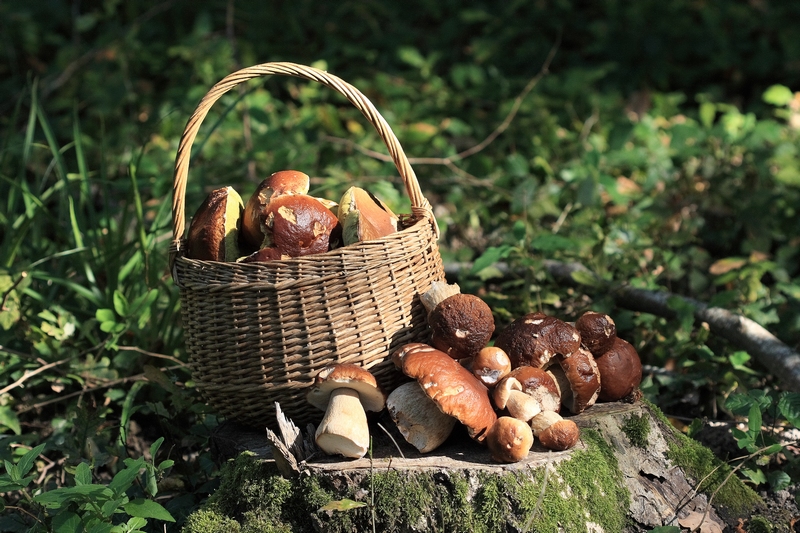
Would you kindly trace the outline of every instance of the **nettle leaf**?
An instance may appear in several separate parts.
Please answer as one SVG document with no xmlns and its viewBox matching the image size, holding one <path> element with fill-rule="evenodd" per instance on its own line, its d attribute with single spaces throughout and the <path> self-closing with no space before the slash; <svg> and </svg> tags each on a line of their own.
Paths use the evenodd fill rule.
<svg viewBox="0 0 800 533">
<path fill-rule="evenodd" d="M 331 501 L 320 508 L 318 511 L 347 511 L 358 508 L 365 507 L 368 505 L 364 502 L 360 502 L 348 499 L 343 499 L 341 500 Z"/>
<path fill-rule="evenodd" d="M 24 476 L 30 471 L 34 464 L 36 459 L 45 448 L 45 444 L 40 444 L 26 453 L 18 462 L 16 466 L 16 469 L 20 476 Z"/>
<path fill-rule="evenodd" d="M 52 529 L 54 533 L 73 533 L 77 531 L 81 531 L 81 520 L 80 516 L 73 512 L 66 511 L 58 513 L 52 518 Z"/>
<path fill-rule="evenodd" d="M 786 419 L 791 424 L 796 428 L 800 428 L 800 393 L 790 392 L 786 392 L 781 395 L 778 403 L 778 407 L 781 413 Z"/>
<path fill-rule="evenodd" d="M 169 512 L 160 504 L 154 501 L 141 498 L 138 498 L 127 503 L 122 506 L 123 510 L 129 515 L 133 517 L 150 518 L 163 521 L 175 522 L 175 520 Z"/>
<path fill-rule="evenodd" d="M 141 469 L 144 467 L 144 460 L 142 457 L 135 461 L 129 458 L 125 460 L 126 468 L 118 472 L 111 481 L 108 486 L 113 490 L 115 494 L 121 494 L 128 490 L 137 478 Z"/>
</svg>

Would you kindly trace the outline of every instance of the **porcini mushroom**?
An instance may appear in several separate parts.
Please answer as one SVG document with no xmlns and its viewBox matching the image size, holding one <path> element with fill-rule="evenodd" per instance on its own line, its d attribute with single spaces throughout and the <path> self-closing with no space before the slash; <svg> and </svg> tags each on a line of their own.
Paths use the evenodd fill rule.
<svg viewBox="0 0 800 533">
<path fill-rule="evenodd" d="M 616 326 L 614 321 L 609 315 L 592 311 L 588 311 L 579 317 L 575 324 L 575 326 L 581 336 L 581 343 L 596 357 L 597 357 L 608 351 L 613 346 L 616 335 Z"/>
<path fill-rule="evenodd" d="M 581 346 L 578 350 L 568 356 L 560 356 L 556 358 L 556 362 L 547 367 L 547 371 L 551 373 L 559 387 L 562 406 L 574 414 L 579 414 L 596 402 L 601 386 L 601 380 L 600 373 L 595 360 L 591 353 Z"/>
<path fill-rule="evenodd" d="M 264 245 L 274 247 L 282 253 L 291 257 L 297 257 L 327 252 L 329 250 L 331 234 L 339 223 L 335 215 L 319 201 L 308 195 L 295 194 L 284 195 L 271 199 L 266 210 L 265 226 L 266 230 Z"/>
<path fill-rule="evenodd" d="M 612 347 L 601 355 L 595 358 L 601 380 L 601 385 L 598 397 L 598 401 L 616 401 L 627 397 L 637 389 L 642 380 L 642 365 L 637 351 L 631 344 L 616 336 Z"/>
<path fill-rule="evenodd" d="M 403 437 L 421 453 L 425 453 L 433 450 L 440 446 L 450 435 L 457 421 L 454 417 L 441 411 L 437 404 L 426 393 L 418 382 L 412 381 L 400 385 L 389 394 L 386 404 L 389 414 Z"/>
<path fill-rule="evenodd" d="M 502 379 L 493 390 L 492 396 L 496 407 L 501 410 L 505 409 L 512 417 L 526 422 L 530 420 L 542 410 L 541 405 L 536 399 L 522 391 L 522 385 L 517 379 L 509 375 Z"/>
<path fill-rule="evenodd" d="M 495 421 L 497 417 L 490 401 L 487 388 L 469 371 L 445 353 L 423 343 L 411 343 L 400 348 L 392 354 L 392 360 L 403 373 L 417 381 L 425 392 L 437 405 L 441 411 L 455 418 L 465 426 L 471 438 L 482 443 L 488 429 Z"/>
<path fill-rule="evenodd" d="M 537 312 L 528 314 L 517 319 L 503 329 L 495 341 L 494 345 L 504 350 L 508 355 L 514 368 L 525 366 L 543 367 L 556 355 L 568 356 L 577 350 L 580 345 L 580 335 L 575 327 L 557 318 Z"/>
<path fill-rule="evenodd" d="M 315 433 L 316 444 L 329 455 L 339 454 L 351 458 L 362 458 L 369 448 L 369 430 L 365 411 L 381 411 L 384 407 L 386 398 L 373 376 L 368 370 L 353 364 L 338 364 L 325 367 L 318 374 L 306 397 L 310 404 L 326 412 Z"/>
<path fill-rule="evenodd" d="M 431 329 L 431 345 L 456 359 L 470 358 L 476 356 L 486 345 L 491 338 L 495 328 L 494 319 L 490 308 L 480 297 L 470 294 L 459 293 L 448 297 L 437 304 L 427 318 Z"/>
<path fill-rule="evenodd" d="M 186 243 L 186 256 L 192 259 L 218 261 L 235 261 L 240 253 L 238 244 L 243 204 L 241 197 L 232 187 L 224 187 L 213 190 L 206 198 L 194 214 L 189 227 Z"/>
<path fill-rule="evenodd" d="M 244 207 L 244 211 L 242 219 L 242 241 L 253 250 L 260 248 L 264 245 L 264 240 L 269 230 L 266 226 L 267 218 L 267 208 L 272 198 L 284 195 L 308 194 L 310 179 L 306 174 L 293 170 L 284 170 L 272 174 L 261 182 Z"/>
<path fill-rule="evenodd" d="M 381 238 L 391 234 L 397 231 L 398 218 L 385 203 L 366 190 L 359 187 L 351 187 L 343 194 L 338 207 L 338 218 L 341 225 L 344 245 Z"/>
<path fill-rule="evenodd" d="M 511 364 L 508 355 L 501 349 L 494 346 L 488 346 L 481 349 L 471 362 L 471 369 L 473 374 L 485 385 L 490 388 L 494 387 L 497 383 L 511 371 Z"/>
<path fill-rule="evenodd" d="M 519 462 L 527 456 L 533 443 L 533 435 L 530 425 L 516 418 L 505 416 L 500 416 L 489 430 L 486 437 L 486 443 L 493 459 L 498 462 L 507 463 Z"/>
<path fill-rule="evenodd" d="M 571 420 L 565 419 L 558 414 L 551 411 L 544 411 L 531 420 L 531 426 L 534 436 L 538 438 L 540 442 L 545 448 L 556 451 L 562 451 L 574 447 L 580 437 L 580 431 L 576 423 Z"/>
<path fill-rule="evenodd" d="M 558 385 L 551 374 L 540 368 L 527 366 L 522 366 L 513 370 L 509 375 L 513 377 L 520 383 L 522 392 L 532 397 L 539 403 L 542 411 L 552 411 L 556 412 L 560 411 L 561 403 L 561 396 L 560 389 Z"/>
</svg>

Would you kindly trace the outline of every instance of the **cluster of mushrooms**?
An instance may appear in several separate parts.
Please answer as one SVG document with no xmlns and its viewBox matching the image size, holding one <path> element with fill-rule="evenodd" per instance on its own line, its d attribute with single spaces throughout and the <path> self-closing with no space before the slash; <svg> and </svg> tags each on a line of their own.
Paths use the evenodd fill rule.
<svg viewBox="0 0 800 533">
<path fill-rule="evenodd" d="M 429 343 L 410 343 L 390 354 L 395 367 L 412 380 L 402 384 L 386 396 L 368 370 L 349 364 L 329 365 L 318 374 L 306 397 L 311 404 L 326 412 L 314 435 L 318 445 L 325 453 L 353 458 L 364 457 L 370 444 L 366 411 L 382 411 L 385 407 L 405 440 L 422 453 L 433 451 L 445 441 L 459 422 L 473 440 L 486 445 L 496 462 L 511 463 L 526 458 L 536 438 L 545 449 L 566 451 L 577 443 L 581 433 L 573 420 L 561 414 L 579 414 L 598 401 L 630 400 L 636 398 L 643 371 L 636 348 L 616 335 L 615 322 L 606 314 L 588 311 L 572 324 L 542 313 L 532 313 L 519 318 L 500 331 L 492 346 L 488 345 L 496 327 L 490 307 L 478 296 L 461 293 L 458 286 L 435 281 L 431 289 L 420 297 L 427 310 L 431 334 Z"/>
<path fill-rule="evenodd" d="M 245 204 L 234 188 L 229 186 L 213 190 L 199 207 L 191 221 L 186 242 L 186 256 L 191 259 L 214 261 L 259 262 L 292 258 L 321 253 L 358 242 L 384 237 L 398 230 L 398 218 L 385 203 L 364 189 L 354 186 L 347 190 L 338 202 L 309 195 L 310 180 L 308 175 L 294 170 L 286 170 L 275 173 L 263 180 Z"/>
</svg>

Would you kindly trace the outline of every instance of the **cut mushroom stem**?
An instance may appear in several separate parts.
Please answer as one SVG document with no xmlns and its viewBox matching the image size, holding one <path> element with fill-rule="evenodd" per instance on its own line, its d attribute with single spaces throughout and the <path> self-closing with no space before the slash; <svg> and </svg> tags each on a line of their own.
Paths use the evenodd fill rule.
<svg viewBox="0 0 800 533">
<path fill-rule="evenodd" d="M 541 412 L 541 403 L 535 398 L 522 391 L 522 384 L 515 378 L 510 376 L 503 379 L 495 388 L 493 392 L 493 398 L 495 405 L 498 409 L 506 409 L 512 417 L 525 422 L 530 420 Z"/>
<path fill-rule="evenodd" d="M 387 399 L 387 410 L 404 438 L 420 452 L 425 453 L 438 448 L 450 435 L 457 421 L 455 418 L 442 412 L 437 405 L 427 394 L 417 382 L 410 382 L 401 385 L 391 392 Z"/>
<path fill-rule="evenodd" d="M 449 284 L 443 281 L 433 281 L 430 288 L 419 296 L 429 315 L 438 304 L 447 298 L 456 294 L 460 294 L 460 287 L 456 284 Z"/>
<path fill-rule="evenodd" d="M 340 455 L 351 458 L 362 458 L 366 453 L 369 446 L 369 432 L 366 414 L 360 400 L 359 394 L 354 389 L 342 388 L 332 391 L 326 412 L 314 436 L 318 446 L 329 455 Z"/>
</svg>

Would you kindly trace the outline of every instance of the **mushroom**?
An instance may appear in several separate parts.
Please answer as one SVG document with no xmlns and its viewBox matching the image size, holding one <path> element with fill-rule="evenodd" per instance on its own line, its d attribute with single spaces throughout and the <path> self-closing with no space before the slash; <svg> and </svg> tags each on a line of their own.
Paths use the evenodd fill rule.
<svg viewBox="0 0 800 533">
<path fill-rule="evenodd" d="M 436 305 L 428 317 L 428 322 L 431 328 L 431 345 L 456 359 L 470 358 L 476 356 L 486 345 L 491 338 L 495 328 L 494 319 L 490 308 L 482 299 L 475 295 L 458 293 L 444 299 Z"/>
<path fill-rule="evenodd" d="M 338 219 L 342 227 L 344 245 L 381 238 L 396 232 L 398 224 L 398 218 L 385 203 L 366 190 L 358 187 L 351 187 L 343 195 L 339 203 L 338 212 Z"/>
<path fill-rule="evenodd" d="M 493 390 L 493 398 L 495 406 L 501 410 L 505 409 L 512 417 L 526 422 L 530 420 L 542 410 L 541 405 L 538 400 L 522 391 L 522 385 L 517 379 L 510 375 L 502 379 Z"/>
<path fill-rule="evenodd" d="M 532 397 L 539 403 L 542 411 L 552 411 L 556 412 L 560 411 L 561 405 L 561 394 L 559 386 L 556 382 L 551 374 L 542 369 L 528 366 L 523 366 L 513 370 L 509 375 L 514 377 L 520 384 L 523 392 Z"/>
<path fill-rule="evenodd" d="M 527 456 L 533 443 L 533 435 L 530 425 L 514 417 L 500 416 L 487 432 L 486 443 L 493 459 L 498 462 L 511 463 L 520 461 Z"/>
<path fill-rule="evenodd" d="M 437 448 L 447 439 L 452 432 L 456 422 L 455 418 L 441 411 L 435 401 L 430 398 L 417 381 L 411 381 L 399 386 L 389 394 L 386 404 L 388 412 L 404 438 L 420 452 L 425 453 Z"/>
<path fill-rule="evenodd" d="M 186 254 L 188 258 L 203 260 L 220 261 L 235 261 L 239 254 L 238 240 L 239 236 L 239 229 L 243 207 L 242 199 L 232 187 L 224 187 L 213 190 L 206 198 L 195 213 L 189 227 L 186 243 Z"/>
<path fill-rule="evenodd" d="M 262 262 L 285 259 L 289 258 L 289 256 L 281 253 L 280 250 L 273 247 L 264 247 L 247 256 L 240 258 L 239 262 L 243 263 Z"/>
<path fill-rule="evenodd" d="M 339 454 L 351 458 L 362 458 L 369 448 L 369 430 L 365 411 L 381 411 L 384 407 L 386 398 L 373 376 L 368 370 L 353 364 L 336 364 L 327 366 L 318 373 L 313 384 L 306 397 L 308 402 L 315 407 L 326 412 L 315 433 L 315 439 L 318 446 L 329 455 Z"/>
<path fill-rule="evenodd" d="M 568 356 L 558 356 L 557 362 L 548 366 L 547 371 L 551 373 L 559 387 L 562 406 L 574 414 L 579 414 L 596 402 L 601 388 L 601 377 L 595 360 L 591 353 L 581 346 L 578 350 Z"/>
<path fill-rule="evenodd" d="M 429 315 L 439 303 L 449 297 L 456 294 L 460 294 L 460 288 L 458 284 L 448 284 L 447 282 L 435 280 L 431 284 L 430 288 L 425 292 L 420 295 L 420 299 Z"/>
<path fill-rule="evenodd" d="M 596 358 L 609 350 L 613 346 L 616 335 L 616 325 L 612 318 L 608 315 L 592 311 L 588 311 L 576 320 L 575 326 L 581 336 L 581 342 Z"/>
<path fill-rule="evenodd" d="M 544 411 L 531 420 L 531 428 L 534 436 L 538 438 L 540 442 L 545 448 L 556 451 L 562 451 L 573 447 L 578 441 L 580 437 L 580 430 L 573 420 L 563 419 L 560 414 L 550 411 Z"/>
<path fill-rule="evenodd" d="M 269 230 L 266 226 L 267 208 L 272 198 L 284 195 L 297 194 L 308 194 L 310 180 L 308 176 L 302 172 L 291 170 L 285 170 L 274 173 L 261 182 L 245 206 L 242 220 L 242 241 L 252 249 L 257 249 L 262 247 Z"/>
<path fill-rule="evenodd" d="M 636 349 L 629 343 L 619 337 L 615 337 L 612 347 L 601 355 L 595 358 L 601 379 L 601 385 L 598 397 L 598 401 L 616 401 L 627 397 L 637 389 L 642 380 L 642 364 Z"/>
<path fill-rule="evenodd" d="M 423 343 L 411 343 L 400 348 L 392 354 L 392 359 L 396 366 L 406 375 L 418 381 L 424 391 L 437 405 L 442 412 L 455 418 L 466 427 L 471 438 L 482 443 L 488 429 L 495 421 L 497 417 L 490 401 L 487 388 L 469 371 L 445 353 Z"/>
<path fill-rule="evenodd" d="M 511 371 L 511 365 L 509 357 L 502 349 L 492 346 L 488 346 L 481 349 L 471 362 L 471 369 L 473 374 L 485 385 L 489 388 L 493 387 L 504 377 Z"/>
<path fill-rule="evenodd" d="M 281 253 L 292 257 L 297 257 L 327 252 L 330 246 L 330 236 L 339 223 L 335 215 L 321 203 L 313 197 L 301 193 L 291 195 L 282 195 L 271 199 L 266 210 L 265 226 L 266 230 L 264 245 L 276 247 Z"/>
<path fill-rule="evenodd" d="M 580 345 L 580 335 L 574 327 L 557 318 L 537 312 L 528 314 L 515 320 L 500 332 L 494 344 L 505 351 L 508 355 L 514 368 L 522 366 L 544 367 L 554 355 L 568 356 L 577 350 Z"/>
</svg>

